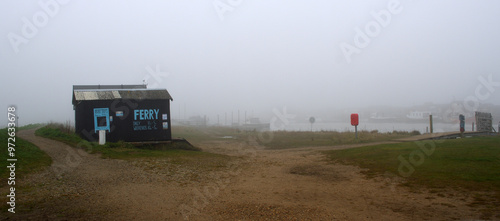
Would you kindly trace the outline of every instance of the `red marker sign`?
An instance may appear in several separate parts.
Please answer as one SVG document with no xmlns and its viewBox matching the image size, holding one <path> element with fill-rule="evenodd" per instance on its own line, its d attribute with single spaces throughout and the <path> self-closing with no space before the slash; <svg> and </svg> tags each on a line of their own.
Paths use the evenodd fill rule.
<svg viewBox="0 0 500 221">
<path fill-rule="evenodd" d="M 352 126 L 356 126 L 359 125 L 359 115 L 357 114 L 351 114 L 351 124 Z"/>
</svg>

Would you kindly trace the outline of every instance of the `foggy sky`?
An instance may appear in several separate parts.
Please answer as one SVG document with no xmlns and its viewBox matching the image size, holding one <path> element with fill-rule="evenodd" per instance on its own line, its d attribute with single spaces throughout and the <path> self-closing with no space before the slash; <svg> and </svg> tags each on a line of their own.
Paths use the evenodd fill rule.
<svg viewBox="0 0 500 221">
<path fill-rule="evenodd" d="M 123 1 L 87 1 L 23 0 L 19 1 L 0 1 L 0 72 L 2 77 L 0 91 L 2 108 L 16 104 L 22 124 L 41 122 L 74 120 L 71 101 L 72 85 L 89 84 L 141 84 L 145 79 L 150 87 L 167 88 L 174 99 L 172 106 L 173 118 L 185 110 L 187 115 L 220 114 L 238 110 L 272 115 L 273 108 L 305 111 L 364 107 L 372 105 L 403 106 L 419 105 L 425 102 L 446 103 L 463 100 L 471 96 L 477 97 L 477 88 L 481 86 L 480 77 L 487 79 L 490 74 L 494 82 L 500 82 L 500 1 L 461 1 L 457 0 L 437 1 L 369 1 L 295 0 Z M 480 87 L 480 102 L 500 104 L 500 85 L 492 88 Z M 347 57 L 342 50 L 342 45 L 350 45 L 358 50 Z M 0 123 L 6 125 L 6 118 L 2 117 Z"/>
</svg>

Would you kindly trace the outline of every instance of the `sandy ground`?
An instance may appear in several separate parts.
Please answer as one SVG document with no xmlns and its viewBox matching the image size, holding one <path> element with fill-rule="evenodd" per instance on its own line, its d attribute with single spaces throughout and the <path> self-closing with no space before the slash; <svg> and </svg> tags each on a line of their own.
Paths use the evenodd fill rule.
<svg viewBox="0 0 500 221">
<path fill-rule="evenodd" d="M 45 171 L 24 178 L 18 185 L 16 215 L 8 214 L 2 219 L 25 220 L 208 220 L 477 220 L 481 218 L 480 208 L 472 208 L 467 205 L 473 201 L 472 194 L 453 191 L 436 193 L 432 193 L 426 190 L 413 190 L 397 185 L 404 180 L 390 175 L 372 179 L 365 178 L 357 167 L 328 163 L 319 150 L 355 147 L 351 146 L 293 149 L 276 151 L 263 149 L 253 143 L 251 139 L 247 142 L 238 142 L 231 140 L 220 142 L 209 142 L 198 145 L 206 151 L 234 156 L 226 168 L 216 171 L 206 172 L 205 170 L 189 169 L 163 162 L 166 167 L 162 170 L 147 170 L 149 162 L 102 159 L 97 155 L 92 155 L 52 140 L 34 136 L 34 130 L 19 131 L 18 136 L 34 143 L 51 156 L 54 161 L 53 165 Z M 188 178 L 196 175 L 196 179 Z M 4 187 L 1 192 L 7 192 Z"/>
</svg>

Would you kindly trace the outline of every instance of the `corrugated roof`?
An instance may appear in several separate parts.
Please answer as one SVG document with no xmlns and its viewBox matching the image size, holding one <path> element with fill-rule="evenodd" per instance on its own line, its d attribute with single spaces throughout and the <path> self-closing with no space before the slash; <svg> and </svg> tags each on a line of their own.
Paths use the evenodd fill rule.
<svg viewBox="0 0 500 221">
<path fill-rule="evenodd" d="M 141 84 L 143 85 L 75 85 L 73 86 L 73 90 L 84 90 L 103 89 L 147 89 L 147 85 Z"/>
<path fill-rule="evenodd" d="M 170 95 L 166 89 L 89 89 L 87 87 L 80 89 L 74 86 L 73 95 L 73 104 L 79 101 L 102 100 L 128 99 L 133 100 L 146 100 L 157 99 L 174 100 Z"/>
</svg>

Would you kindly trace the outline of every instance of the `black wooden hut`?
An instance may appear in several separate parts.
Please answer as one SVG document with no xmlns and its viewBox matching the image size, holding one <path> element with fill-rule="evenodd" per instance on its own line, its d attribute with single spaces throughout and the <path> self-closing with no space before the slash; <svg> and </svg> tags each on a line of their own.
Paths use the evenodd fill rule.
<svg viewBox="0 0 500 221">
<path fill-rule="evenodd" d="M 94 141 L 98 140 L 99 130 L 106 130 L 106 140 L 112 142 L 122 141 L 131 142 L 156 141 L 167 141 L 171 140 L 171 126 L 170 103 L 173 99 L 166 89 L 147 89 L 147 85 L 74 85 L 72 102 L 75 113 L 75 129 L 77 134 L 90 141 Z"/>
</svg>

